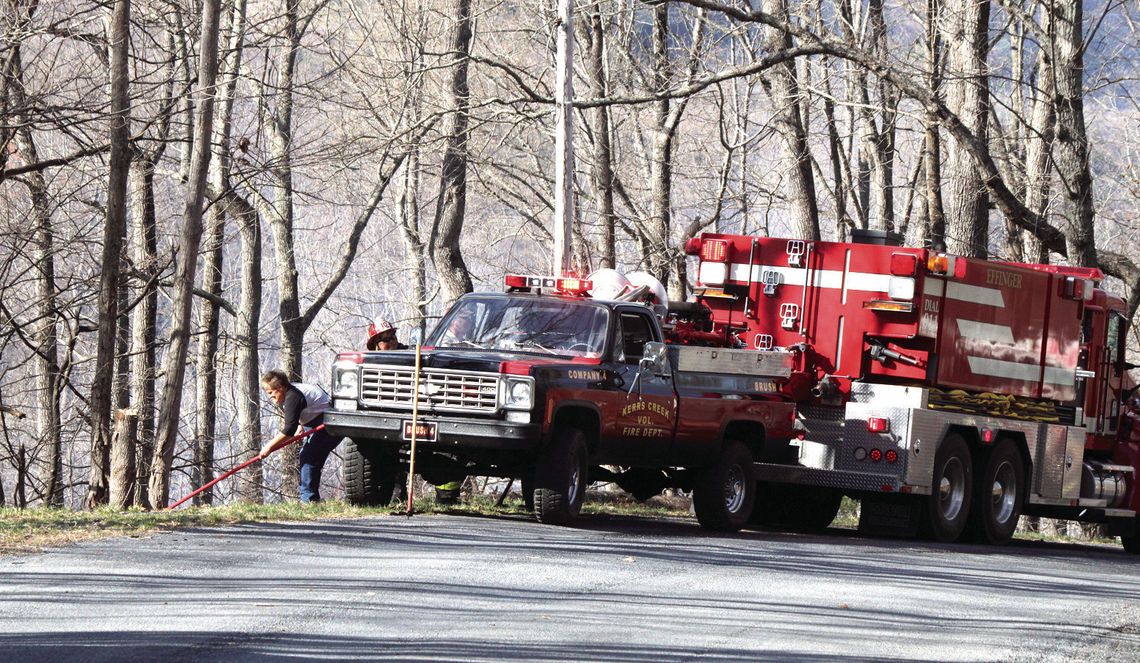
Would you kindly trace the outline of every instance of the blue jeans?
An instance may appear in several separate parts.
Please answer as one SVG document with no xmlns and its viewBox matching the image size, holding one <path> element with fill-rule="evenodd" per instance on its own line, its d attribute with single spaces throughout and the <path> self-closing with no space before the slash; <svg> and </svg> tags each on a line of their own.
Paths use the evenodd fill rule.
<svg viewBox="0 0 1140 663">
<path fill-rule="evenodd" d="M 324 430 L 320 430 L 304 440 L 299 453 L 300 475 L 299 496 L 301 502 L 314 502 L 320 500 L 319 490 L 322 468 L 328 456 L 344 438 L 333 437 Z M 312 427 L 306 426 L 304 430 L 308 430 Z"/>
</svg>

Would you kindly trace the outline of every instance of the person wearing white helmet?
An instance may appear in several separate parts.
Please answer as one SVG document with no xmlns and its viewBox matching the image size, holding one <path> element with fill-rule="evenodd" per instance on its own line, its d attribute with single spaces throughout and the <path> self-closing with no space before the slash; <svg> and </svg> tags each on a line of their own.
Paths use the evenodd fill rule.
<svg viewBox="0 0 1140 663">
<path fill-rule="evenodd" d="M 383 318 L 377 318 L 369 325 L 368 336 L 368 340 L 366 346 L 369 351 L 400 350 L 409 348 L 397 340 L 397 328 L 390 322 Z"/>
</svg>

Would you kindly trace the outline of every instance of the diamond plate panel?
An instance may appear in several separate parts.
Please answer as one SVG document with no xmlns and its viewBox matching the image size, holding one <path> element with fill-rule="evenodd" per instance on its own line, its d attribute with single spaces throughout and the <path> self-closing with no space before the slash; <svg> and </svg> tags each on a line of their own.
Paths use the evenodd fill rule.
<svg viewBox="0 0 1140 663">
<path fill-rule="evenodd" d="M 807 467 L 831 470 L 836 469 L 838 457 L 843 440 L 845 420 L 843 408 L 816 406 L 808 406 L 797 410 L 796 430 L 803 432 L 804 439 L 792 442 L 799 447 L 799 462 Z"/>
<path fill-rule="evenodd" d="M 889 407 L 868 403 L 849 403 L 847 408 L 845 434 L 839 457 L 839 469 L 851 471 L 880 473 L 892 476 L 901 482 L 905 476 L 909 459 L 908 448 L 911 409 L 904 407 Z M 884 418 L 889 421 L 889 431 L 881 433 L 867 431 L 867 419 L 872 417 Z M 885 456 L 891 449 L 898 455 L 895 463 L 887 463 Z M 872 449 L 878 449 L 884 456 L 878 461 L 873 461 L 870 456 Z M 856 449 L 863 449 L 868 455 L 859 460 L 856 456 Z"/>
<path fill-rule="evenodd" d="M 1044 498 L 1059 498 L 1063 496 L 1067 443 L 1068 437 L 1065 427 L 1057 426 L 1049 426 L 1039 441 L 1038 466 L 1038 471 L 1035 482 L 1036 492 Z"/>
<path fill-rule="evenodd" d="M 764 463 L 756 463 L 753 467 L 754 478 L 758 480 L 791 483 L 840 489 L 873 492 L 882 492 L 883 486 L 888 485 L 897 490 L 899 485 L 897 477 L 891 475 L 868 472 L 854 472 Z"/>
</svg>

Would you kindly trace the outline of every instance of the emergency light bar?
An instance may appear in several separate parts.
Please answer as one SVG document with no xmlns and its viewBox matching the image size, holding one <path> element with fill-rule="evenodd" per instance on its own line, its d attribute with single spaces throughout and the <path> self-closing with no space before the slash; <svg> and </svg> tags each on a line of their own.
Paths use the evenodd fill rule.
<svg viewBox="0 0 1140 663">
<path fill-rule="evenodd" d="M 1067 276 L 1062 283 L 1061 288 L 1061 296 L 1074 300 L 1081 301 L 1089 301 L 1093 299 L 1095 285 L 1093 281 Z"/>
<path fill-rule="evenodd" d="M 929 255 L 927 262 L 927 269 L 932 273 L 958 278 L 963 278 L 966 274 L 966 270 L 967 264 L 964 258 L 939 253 Z"/>
<path fill-rule="evenodd" d="M 505 286 L 510 290 L 528 291 L 533 290 L 551 290 L 563 294 L 582 295 L 593 289 L 593 283 L 589 280 L 571 277 L 536 276 L 531 275 L 506 275 L 505 280 Z"/>
</svg>

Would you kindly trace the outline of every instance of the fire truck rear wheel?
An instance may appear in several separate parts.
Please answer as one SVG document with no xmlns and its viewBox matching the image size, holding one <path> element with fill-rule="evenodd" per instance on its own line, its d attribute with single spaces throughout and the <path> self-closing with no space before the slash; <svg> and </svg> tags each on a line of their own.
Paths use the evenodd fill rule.
<svg viewBox="0 0 1140 663">
<path fill-rule="evenodd" d="M 1125 551 L 1134 554 L 1140 554 L 1140 521 L 1139 519 L 1136 526 L 1138 532 L 1130 536 L 1120 536 L 1121 543 Z"/>
<path fill-rule="evenodd" d="M 343 468 L 346 501 L 351 504 L 361 506 L 384 506 L 390 503 L 392 497 L 398 470 L 398 459 L 392 454 L 382 451 L 367 443 L 362 444 L 352 440 L 346 440 Z"/>
<path fill-rule="evenodd" d="M 693 492 L 693 506 L 699 522 L 704 528 L 721 531 L 737 531 L 747 523 L 754 505 L 756 494 L 756 482 L 751 479 L 752 454 L 742 442 L 730 441 L 725 447 L 718 462 L 713 466 L 700 470 L 695 477 Z"/>
<path fill-rule="evenodd" d="M 973 474 L 970 450 L 965 441 L 959 434 L 952 433 L 941 442 L 935 457 L 931 494 L 927 499 L 924 529 L 928 536 L 940 542 L 952 542 L 957 540 L 966 526 L 973 493 Z"/>
<path fill-rule="evenodd" d="M 551 524 L 567 524 L 578 516 L 585 496 L 588 473 L 588 452 L 585 433 L 575 428 L 564 428 L 555 433 L 553 444 L 539 459 L 535 470 L 534 511 L 536 519 L 540 522 Z"/>
<path fill-rule="evenodd" d="M 1025 466 L 1021 454 L 1013 440 L 1005 438 L 999 440 L 986 459 L 976 482 L 970 517 L 970 532 L 977 541 L 994 545 L 1004 545 L 1013 537 L 1023 508 L 1025 476 Z"/>
<path fill-rule="evenodd" d="M 765 482 L 757 482 L 757 495 L 752 514 L 749 519 L 750 524 L 779 529 L 786 529 L 796 531 L 816 531 L 826 529 L 832 523 L 840 508 L 843 496 L 843 491 L 821 487 Z"/>
</svg>

